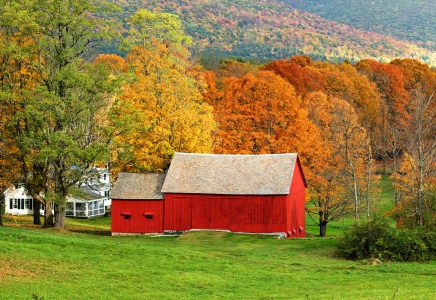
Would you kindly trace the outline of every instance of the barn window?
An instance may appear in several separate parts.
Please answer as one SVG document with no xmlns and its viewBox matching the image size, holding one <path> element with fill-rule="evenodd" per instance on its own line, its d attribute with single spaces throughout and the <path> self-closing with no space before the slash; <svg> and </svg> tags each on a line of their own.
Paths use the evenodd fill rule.
<svg viewBox="0 0 436 300">
<path fill-rule="evenodd" d="M 130 220 L 131 218 L 131 213 L 129 212 L 122 212 L 121 214 L 125 220 Z"/>
<path fill-rule="evenodd" d="M 154 213 L 152 212 L 144 212 L 143 216 L 148 220 L 149 220 L 153 219 L 154 215 Z"/>
</svg>

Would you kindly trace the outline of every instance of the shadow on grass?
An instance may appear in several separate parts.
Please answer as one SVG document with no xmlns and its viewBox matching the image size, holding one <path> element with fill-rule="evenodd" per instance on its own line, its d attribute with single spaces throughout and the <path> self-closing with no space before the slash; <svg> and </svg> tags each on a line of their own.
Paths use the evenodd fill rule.
<svg viewBox="0 0 436 300">
<path fill-rule="evenodd" d="M 68 231 L 76 233 L 86 234 L 93 235 L 106 236 L 110 236 L 111 234 L 112 233 L 108 230 L 96 230 L 81 228 L 67 228 Z"/>
</svg>

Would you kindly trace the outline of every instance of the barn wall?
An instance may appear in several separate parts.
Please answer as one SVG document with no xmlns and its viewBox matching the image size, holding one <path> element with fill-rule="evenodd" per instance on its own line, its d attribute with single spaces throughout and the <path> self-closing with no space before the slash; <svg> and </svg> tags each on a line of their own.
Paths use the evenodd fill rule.
<svg viewBox="0 0 436 300">
<path fill-rule="evenodd" d="M 257 233 L 280 232 L 285 232 L 287 227 L 286 214 L 286 196 L 264 196 L 238 195 L 234 196 L 228 195 L 171 194 L 165 194 L 165 213 L 164 230 L 214 229 L 222 229 L 237 232 L 250 232 Z"/>
<path fill-rule="evenodd" d="M 163 232 L 163 200 L 120 200 L 112 199 L 111 218 L 111 232 L 124 233 L 158 233 Z M 130 214 L 130 219 L 125 219 L 124 215 L 128 213 Z M 150 215 L 151 212 L 153 215 L 151 219 L 147 219 L 146 214 Z"/>
<path fill-rule="evenodd" d="M 305 184 L 301 167 L 302 166 L 297 162 L 294 172 L 289 195 L 288 195 L 286 200 L 287 204 L 287 231 L 291 233 L 288 237 L 304 237 L 306 232 L 305 219 Z"/>
</svg>

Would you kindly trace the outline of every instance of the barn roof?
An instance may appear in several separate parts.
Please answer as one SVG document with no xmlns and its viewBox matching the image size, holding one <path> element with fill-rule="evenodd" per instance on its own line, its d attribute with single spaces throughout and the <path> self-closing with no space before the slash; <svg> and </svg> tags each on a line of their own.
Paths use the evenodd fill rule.
<svg viewBox="0 0 436 300">
<path fill-rule="evenodd" d="M 175 153 L 166 177 L 162 190 L 163 193 L 186 193 L 209 194 L 246 195 L 286 195 L 289 193 L 294 169 L 297 163 L 297 153 L 283 154 L 247 155 L 225 155 L 207 154 Z"/>
<path fill-rule="evenodd" d="M 161 192 L 162 186 L 165 179 L 165 174 L 149 173 L 120 173 L 117 180 L 111 193 L 111 199 L 123 199 L 127 200 L 132 199 L 164 199 L 163 195 Z"/>
</svg>

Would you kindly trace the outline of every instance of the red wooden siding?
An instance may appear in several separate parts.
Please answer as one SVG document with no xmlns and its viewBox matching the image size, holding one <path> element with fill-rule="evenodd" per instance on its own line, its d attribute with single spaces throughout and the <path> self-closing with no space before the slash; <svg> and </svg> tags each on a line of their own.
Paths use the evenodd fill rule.
<svg viewBox="0 0 436 300">
<path fill-rule="evenodd" d="M 286 196 L 266 196 L 234 195 L 230 196 L 224 195 L 184 194 L 165 194 L 165 221 L 164 230 L 171 230 L 206 229 L 222 229 L 237 232 L 259 232 L 263 233 L 274 232 L 285 232 L 287 227 L 286 218 Z"/>
<path fill-rule="evenodd" d="M 175 195 L 167 194 L 169 195 L 165 195 L 165 209 L 164 230 L 172 230 L 177 231 L 188 230 L 192 229 L 192 221 L 191 216 L 192 210 L 191 208 L 192 198 L 189 194 Z"/>
<path fill-rule="evenodd" d="M 111 231 L 118 233 L 159 233 L 163 232 L 163 220 L 164 206 L 163 204 L 164 200 L 117 200 L 112 199 L 111 220 Z M 130 219 L 126 219 L 124 215 L 130 214 Z M 148 219 L 146 215 L 149 215 Z"/>
<path fill-rule="evenodd" d="M 289 195 L 287 195 L 287 231 L 290 237 L 304 237 L 306 228 L 305 225 L 305 184 L 301 167 L 299 163 L 297 163 L 294 172 L 293 176 Z"/>
</svg>

